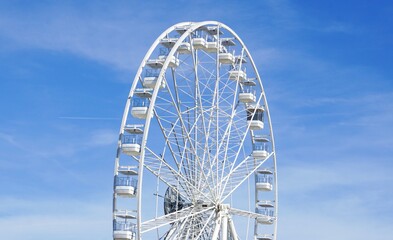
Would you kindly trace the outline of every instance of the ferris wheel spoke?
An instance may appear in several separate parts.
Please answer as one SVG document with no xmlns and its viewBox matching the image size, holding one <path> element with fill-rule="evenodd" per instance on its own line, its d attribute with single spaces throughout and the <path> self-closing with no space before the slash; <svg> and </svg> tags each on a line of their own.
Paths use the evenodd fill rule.
<svg viewBox="0 0 393 240">
<path fill-rule="evenodd" d="M 161 106 L 156 106 L 156 110 L 154 111 L 157 121 L 165 140 L 166 144 L 165 146 L 168 147 L 175 162 L 178 170 L 185 166 L 184 165 L 188 163 L 188 158 L 186 158 L 184 156 L 186 148 L 180 145 L 179 139 L 176 133 L 176 129 L 179 119 L 177 115 L 171 116 L 162 115 L 157 113 L 157 109 L 161 109 Z M 184 168 L 186 174 L 189 178 L 191 175 L 187 168 Z M 169 127 L 164 127 L 164 123 L 169 124 Z M 169 111 L 166 108 L 165 111 Z M 184 163 L 184 158 L 186 161 Z"/>
<path fill-rule="evenodd" d="M 204 143 L 205 141 L 203 148 L 202 162 L 208 164 L 208 165 L 209 166 L 203 167 L 207 169 L 206 177 L 211 179 L 212 184 L 216 186 L 217 184 L 216 180 L 213 176 L 213 168 L 212 170 L 214 163 L 212 157 L 210 153 L 210 149 L 215 147 L 211 145 L 214 144 L 214 139 L 212 139 L 211 132 L 213 123 L 212 119 L 214 112 L 215 107 L 214 106 L 213 107 L 214 103 L 213 101 L 211 107 L 200 112 L 204 117 L 205 113 L 209 114 L 207 118 L 206 119 L 208 120 L 207 127 L 205 124 L 204 135 Z"/>
<path fill-rule="evenodd" d="M 221 194 L 223 201 L 227 198 L 245 181 L 261 166 L 275 153 L 271 152 L 264 160 L 260 160 L 259 162 L 255 163 L 255 161 L 253 157 L 249 156 L 240 163 L 239 164 L 233 171 L 228 174 L 224 180 L 225 181 L 222 193 Z M 228 182 L 230 182 L 230 185 L 228 185 Z"/>
<path fill-rule="evenodd" d="M 211 221 L 212 216 L 216 215 L 216 211 L 211 211 L 210 213 L 208 212 L 204 213 L 194 216 L 189 219 L 188 220 L 190 224 L 183 229 L 177 239 L 210 239 L 209 237 L 210 235 L 208 231 L 209 230 L 212 223 L 212 219 Z"/>
<path fill-rule="evenodd" d="M 181 174 L 169 166 L 164 160 L 153 153 L 150 149 L 146 148 L 147 152 L 145 156 L 145 160 L 144 164 L 146 169 L 147 169 L 158 178 L 170 187 L 176 191 L 183 197 L 190 201 L 191 194 L 190 189 Z"/>
<path fill-rule="evenodd" d="M 199 116 L 201 116 L 201 121 L 203 132 L 201 132 L 202 135 L 204 139 L 204 145 L 202 142 L 203 147 L 201 147 L 203 151 L 202 150 L 203 154 L 201 158 L 203 160 L 199 162 L 200 168 L 201 169 L 200 174 L 198 186 L 203 188 L 206 185 L 209 189 L 209 190 L 212 194 L 214 190 L 214 188 L 210 187 L 210 184 L 208 184 L 209 180 L 214 180 L 212 179 L 208 179 L 209 177 L 210 176 L 206 175 L 205 167 L 205 163 L 211 163 L 211 160 L 210 155 L 207 150 L 208 148 L 209 138 L 209 134 L 210 134 L 207 130 L 207 122 L 206 124 L 207 119 L 205 117 L 205 110 L 202 101 L 202 96 L 200 90 L 200 86 L 199 81 L 196 85 L 197 99 L 199 110 Z M 205 162 L 205 157 L 207 154 L 208 158 Z M 198 122 L 196 120 L 194 124 L 195 126 Z M 206 184 L 202 185 L 202 183 L 203 182 Z"/>
<path fill-rule="evenodd" d="M 170 235 L 166 236 L 168 237 L 164 239 L 166 240 L 172 240 L 183 239 L 187 239 L 190 229 L 189 225 L 193 218 L 194 217 L 190 216 L 181 221 L 177 224 L 173 224 L 170 230 Z"/>
<path fill-rule="evenodd" d="M 168 87 L 168 92 L 171 100 L 174 104 L 173 106 L 176 113 L 178 115 L 180 128 L 182 133 L 181 135 L 183 139 L 183 142 L 188 144 L 189 146 L 191 156 L 192 155 L 196 157 L 197 157 L 197 153 L 191 137 L 188 131 L 187 130 L 187 126 L 181 112 L 181 104 L 179 99 L 175 96 L 173 94 L 169 88 Z"/>
<path fill-rule="evenodd" d="M 145 158 L 145 167 L 157 177 L 167 184 L 169 186 L 180 192 L 178 193 L 187 198 L 189 201 L 193 201 L 190 198 L 196 194 L 199 194 L 207 199 L 211 201 L 211 199 L 203 190 L 198 188 L 184 176 L 179 170 L 177 171 L 161 157 L 157 155 L 151 150 L 148 148 L 146 148 L 147 152 Z"/>
<path fill-rule="evenodd" d="M 183 167 L 185 175 L 189 177 L 191 176 L 191 174 L 188 168 L 183 166 L 185 165 L 184 160 L 185 158 L 187 162 L 189 165 L 189 161 L 187 157 L 186 159 L 184 156 L 186 148 L 181 149 L 181 145 L 179 144 L 179 140 L 176 134 L 175 128 L 177 123 L 179 120 L 179 118 L 175 118 L 177 119 L 173 122 L 168 120 L 163 116 L 159 116 L 155 110 L 155 114 L 156 118 L 161 130 L 166 142 L 168 147 L 175 162 L 178 170 L 179 170 Z M 170 123 L 170 128 L 165 128 L 163 125 L 162 121 L 165 121 Z M 177 152 L 173 149 L 173 148 L 177 148 Z M 180 158 L 180 160 L 177 159 Z"/>
<path fill-rule="evenodd" d="M 194 207 L 190 206 L 192 207 L 185 208 L 175 212 L 162 216 L 157 217 L 153 219 L 146 221 L 141 224 L 141 231 L 142 233 L 150 231 L 161 227 L 172 223 L 177 223 L 191 216 L 193 211 Z"/>
<path fill-rule="evenodd" d="M 202 171 L 206 176 L 206 177 L 214 188 L 217 186 L 218 180 L 215 174 L 217 166 L 217 162 L 216 164 L 209 149 L 215 149 L 217 140 L 216 137 L 218 133 L 217 129 L 218 125 L 217 119 L 214 117 L 218 115 L 217 114 L 217 105 L 216 107 L 217 99 L 218 79 L 215 79 L 214 91 L 210 94 L 204 93 L 210 86 L 206 83 L 202 93 L 198 84 L 199 98 L 199 104 L 201 109 L 201 113 L 204 117 L 206 113 L 207 115 L 204 122 L 204 137 L 203 152 L 202 159 L 203 165 L 202 169 L 207 169 Z M 205 109 L 202 100 L 203 100 L 210 105 Z M 209 79 L 214 76 L 214 72 L 210 72 L 209 71 L 210 75 Z M 207 101 L 202 98 L 212 99 L 211 101 Z M 217 193 L 214 194 L 217 195 Z"/>
<path fill-rule="evenodd" d="M 224 192 L 229 179 L 229 175 L 230 177 L 232 173 L 233 175 L 234 169 L 238 168 L 242 165 L 243 165 L 246 160 L 250 157 L 248 157 L 243 160 L 243 164 L 239 163 L 237 166 L 236 163 L 241 151 L 244 148 L 240 147 L 239 147 L 233 157 L 233 161 L 231 163 L 230 170 L 227 176 L 221 181 L 220 186 L 224 181 L 224 187 L 220 189 L 222 189 L 223 190 L 221 196 L 222 196 Z M 245 130 L 242 135 L 238 135 L 241 140 L 239 143 L 239 146 L 243 146 L 245 140 L 250 127 L 251 122 L 247 124 L 246 132 Z M 257 100 L 260 101 L 260 100 L 261 99 Z M 241 121 L 243 120 L 238 120 Z"/>
<path fill-rule="evenodd" d="M 237 108 L 236 101 L 236 97 L 233 97 L 233 99 L 231 113 L 229 120 L 229 121 L 222 137 L 222 139 L 219 145 L 217 152 L 219 152 L 224 145 L 224 160 L 222 164 L 221 179 L 224 177 L 226 163 L 227 163 L 228 156 L 227 158 L 228 148 L 228 146 L 229 140 L 231 136 L 231 130 L 233 123 L 234 118 L 236 113 L 236 106 Z M 234 92 L 236 93 L 238 88 L 238 85 L 240 84 L 236 84 L 236 88 Z M 216 157 L 218 158 L 218 153 Z M 235 96 L 235 94 L 232 95 Z"/>
<path fill-rule="evenodd" d="M 141 224 L 141 232 L 144 233 L 164 226 L 169 224 L 181 222 L 183 220 L 191 217 L 195 217 L 206 212 L 208 212 L 214 209 L 214 207 L 206 208 L 195 208 L 194 206 L 190 206 L 190 207 L 182 209 L 178 211 L 165 215 L 146 221 Z"/>
<path fill-rule="evenodd" d="M 235 115 L 233 119 L 232 117 L 232 123 L 226 138 L 223 138 L 222 145 L 223 143 L 223 152 L 225 156 L 225 161 L 222 168 L 222 172 L 221 179 L 225 178 L 224 177 L 224 174 L 228 174 L 234 165 L 235 161 L 237 157 L 237 153 L 239 149 L 239 139 L 243 139 L 247 134 L 247 133 L 244 129 L 244 118 L 239 118 L 237 120 Z"/>
<path fill-rule="evenodd" d="M 202 151 L 203 153 L 202 157 L 195 159 L 196 163 L 196 169 L 200 169 L 198 179 L 198 187 L 204 189 L 202 188 L 207 187 L 212 194 L 214 190 L 208 183 L 212 180 L 211 178 L 209 182 L 209 177 L 206 173 L 204 169 L 205 169 L 205 156 L 207 148 L 206 145 L 208 142 L 206 138 L 210 135 L 206 130 L 206 125 L 205 112 L 202 101 L 202 97 L 200 87 L 201 83 L 198 70 L 203 66 L 200 64 L 198 64 L 198 53 L 192 46 L 191 49 L 192 55 L 191 53 L 192 58 L 193 68 L 195 87 L 195 97 L 194 95 L 195 102 L 194 104 L 197 109 L 195 111 L 196 116 L 193 124 L 192 128 L 195 128 L 198 132 L 198 126 L 199 122 L 197 117 L 200 119 L 203 131 L 200 133 L 204 136 L 204 140 L 205 144 L 199 144 L 197 138 L 198 134 L 195 132 L 195 146 L 197 157 L 198 155 L 198 145 L 203 145 Z M 210 73 L 210 78 L 215 74 Z M 209 158 L 210 163 L 210 154 L 208 154 Z"/>
<path fill-rule="evenodd" d="M 217 166 L 216 167 L 221 169 L 220 178 L 221 180 L 225 173 L 227 161 L 230 162 L 226 152 L 230 149 L 229 142 L 230 137 L 232 132 L 231 130 L 238 105 L 236 102 L 237 98 L 236 99 L 236 94 L 238 91 L 239 84 L 238 81 L 235 81 L 235 89 L 230 86 L 234 84 L 232 80 L 227 79 L 220 92 L 219 101 L 220 106 L 221 110 L 218 114 L 220 114 L 220 119 L 229 119 L 225 123 L 221 125 L 226 127 L 220 130 L 222 135 L 220 136 L 221 140 L 218 145 L 216 154 L 214 158 L 216 161 Z M 225 159 L 222 163 L 218 162 L 219 158 Z M 224 78 L 225 74 L 220 77 Z M 217 127 L 217 132 L 219 129 Z M 238 138 L 241 139 L 241 137 Z"/>
<path fill-rule="evenodd" d="M 241 135 L 233 136 L 234 134 L 232 129 L 235 122 L 233 120 L 236 113 L 235 109 L 233 109 L 233 113 L 231 114 L 229 122 L 225 124 L 221 124 L 226 128 L 221 130 L 221 132 L 223 132 L 221 137 L 222 139 L 219 144 L 219 146 L 217 152 L 214 157 L 214 160 L 221 159 L 225 159 L 221 162 L 217 161 L 217 165 L 216 167 L 221 169 L 220 178 L 221 179 L 222 179 L 227 171 L 227 168 L 231 166 L 232 160 L 231 162 L 232 155 L 229 153 L 232 151 L 239 148 L 238 144 L 237 146 L 238 139 L 240 139 L 244 136 Z M 231 140 L 235 138 L 236 140 L 234 141 Z"/>
<path fill-rule="evenodd" d="M 184 143 L 184 145 L 181 145 L 177 136 L 175 129 L 173 129 L 173 133 L 175 142 L 174 143 L 172 142 L 171 144 L 177 144 L 174 146 L 177 146 L 178 150 L 178 154 L 181 160 L 179 165 L 178 167 L 179 171 L 181 169 L 183 169 L 187 176 L 190 181 L 192 181 L 193 177 L 193 175 L 191 165 L 191 161 L 187 147 L 187 142 Z"/>
<path fill-rule="evenodd" d="M 264 215 L 262 214 L 257 213 L 243 210 L 234 208 L 230 208 L 229 210 L 230 214 L 239 216 L 246 217 L 252 219 L 258 219 L 256 218 L 264 217 Z"/>
<path fill-rule="evenodd" d="M 213 221 L 212 220 L 213 216 L 215 215 L 215 211 L 212 211 L 209 216 L 205 221 L 205 223 L 197 236 L 195 239 L 200 239 L 200 238 L 205 232 L 205 231 L 209 226 L 210 225 L 211 225 Z"/>
<path fill-rule="evenodd" d="M 165 142 L 170 142 L 168 134 L 169 136 L 173 131 L 173 125 L 172 128 L 168 130 L 165 128 L 164 127 L 162 122 L 163 118 L 165 122 L 165 118 L 159 117 L 156 110 L 154 113 L 155 115 L 159 126 L 165 139 Z M 179 161 L 176 156 L 176 152 L 173 149 L 172 145 L 171 144 L 167 144 L 168 148 L 177 166 L 179 166 Z"/>
<path fill-rule="evenodd" d="M 215 75 L 214 70 L 210 70 L 205 67 L 204 67 L 202 63 L 200 63 L 199 67 L 202 71 L 204 76 L 203 77 L 204 81 L 205 79 L 207 83 L 208 82 L 211 80 L 216 77 L 216 73 Z"/>
<path fill-rule="evenodd" d="M 171 121 L 167 119 L 164 120 L 170 123 L 170 127 L 167 128 L 163 127 L 163 124 L 159 124 L 167 143 L 169 143 L 171 153 L 177 164 L 177 168 L 179 169 L 183 167 L 187 174 L 191 177 L 188 166 L 190 165 L 190 154 L 188 146 L 189 142 L 189 138 L 184 138 L 184 128 L 180 127 L 180 123 L 181 119 L 177 117 L 175 121 Z M 158 120 L 163 122 L 163 117 L 156 114 Z M 176 133 L 176 129 L 180 129 L 180 134 Z M 177 148 L 177 152 L 172 148 Z M 181 160 L 176 160 L 178 158 Z"/>
<path fill-rule="evenodd" d="M 168 240 L 175 239 L 179 239 L 179 232 L 181 232 L 184 228 L 187 223 L 187 221 L 192 217 L 187 217 L 178 222 L 174 223 L 173 224 L 169 230 L 164 236 L 163 239 Z"/>
<path fill-rule="evenodd" d="M 211 185 L 204 184 L 206 185 L 201 186 L 201 182 L 207 183 L 209 182 L 207 176 L 205 175 L 205 171 L 203 171 L 204 167 L 204 163 L 203 160 L 201 164 L 201 162 L 198 158 L 196 159 L 192 159 L 189 155 L 187 151 L 189 150 L 187 147 L 188 139 L 185 140 L 184 147 L 180 146 L 178 139 L 175 137 L 176 142 L 176 144 L 181 152 L 181 156 L 180 157 L 182 160 L 179 165 L 190 175 L 193 175 L 190 173 L 193 169 L 198 168 L 202 170 L 199 175 L 199 181 L 195 181 L 198 179 L 194 179 L 195 182 L 193 185 L 200 189 L 204 189 L 206 186 L 210 192 L 213 189 L 209 186 Z M 196 116 L 196 120 L 192 126 L 189 126 L 188 134 L 191 134 L 192 131 L 197 130 L 198 130 L 198 126 L 196 124 L 201 117 L 201 115 Z M 193 160 L 194 164 L 191 163 L 190 160 Z M 173 131 L 175 136 L 176 135 L 175 131 Z M 195 184 L 197 182 L 199 184 Z"/>
</svg>

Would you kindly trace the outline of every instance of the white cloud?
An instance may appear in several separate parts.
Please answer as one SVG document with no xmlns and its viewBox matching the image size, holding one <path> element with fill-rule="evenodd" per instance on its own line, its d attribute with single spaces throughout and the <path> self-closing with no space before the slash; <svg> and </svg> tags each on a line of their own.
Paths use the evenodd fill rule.
<svg viewBox="0 0 393 240">
<path fill-rule="evenodd" d="M 112 129 L 100 129 L 102 130 L 98 130 L 93 133 L 92 134 L 89 140 L 87 140 L 87 145 L 96 147 L 109 145 L 113 145 L 117 142 L 119 133 Z"/>
<path fill-rule="evenodd" d="M 371 234 L 373 239 L 388 239 L 393 232 L 390 226 L 392 221 L 391 216 L 393 208 L 392 193 L 389 188 L 393 183 L 393 178 L 390 173 L 390 169 L 376 164 L 372 160 L 368 162 L 358 162 L 354 159 L 346 159 L 345 158 L 333 159 L 329 162 L 320 162 L 316 159 L 308 163 L 304 162 L 281 164 L 279 171 L 280 212 L 279 217 L 279 238 L 286 239 L 292 239 L 295 235 L 295 239 L 317 239 L 322 240 L 334 238 L 340 240 L 355 239 L 364 240 L 369 239 Z"/>
<path fill-rule="evenodd" d="M 149 42 L 153 42 L 154 38 L 148 31 L 151 27 L 139 21 L 137 17 L 125 19 L 118 18 L 114 18 L 112 14 L 96 16 L 94 14 L 86 15 L 81 14 L 72 9 L 61 6 L 43 8 L 42 11 L 34 11 L 27 13 L 21 13 L 15 12 L 11 15 L 5 13 L 0 16 L 0 34 L 19 44 L 24 48 L 39 48 L 43 49 L 70 52 L 74 54 L 107 64 L 123 70 L 135 69 L 139 64 L 145 51 L 147 51 Z M 135 38 L 135 35 L 142 33 L 151 40 L 149 41 L 140 42 L 140 38 Z"/>
<path fill-rule="evenodd" d="M 67 199 L 56 199 L 48 200 L 42 199 L 30 200 L 12 199 L 0 199 L 0 212 L 2 213 L 0 217 L 0 238 L 3 239 L 56 239 L 60 240 L 79 239 L 110 239 L 112 226 L 111 217 L 111 205 L 109 202 L 105 204 L 101 201 L 93 202 L 83 202 Z"/>
<path fill-rule="evenodd" d="M 309 239 L 328 240 L 333 238 L 339 240 L 345 240 L 352 239 L 365 240 L 370 239 L 385 240 L 389 238 L 393 233 L 390 222 L 382 221 L 375 216 L 365 215 L 360 217 L 352 216 L 345 217 L 336 214 L 335 208 L 334 204 L 329 208 L 333 211 L 328 215 L 316 209 L 311 210 L 307 209 L 307 206 L 301 207 L 291 207 L 289 212 L 281 212 L 278 238 L 283 239 Z M 351 206 L 350 204 L 346 206 Z"/>
<path fill-rule="evenodd" d="M 14 146 L 18 145 L 13 136 L 12 135 L 0 132 L 0 139 L 9 144 Z"/>
<path fill-rule="evenodd" d="M 348 24 L 341 22 L 332 22 L 332 23 L 324 28 L 319 28 L 314 30 L 319 30 L 317 29 L 330 33 L 354 33 L 356 32 L 353 26 L 351 26 Z"/>
<path fill-rule="evenodd" d="M 379 166 L 372 162 L 365 162 L 364 160 L 348 159 L 348 156 L 337 156 L 337 158 L 330 161 L 318 161 L 318 159 L 306 161 L 297 161 L 294 163 L 281 164 L 281 168 L 279 172 L 281 180 L 280 189 L 284 194 L 293 194 L 297 193 L 302 194 L 306 194 L 315 191 L 324 191 L 323 189 L 329 189 L 347 187 L 358 189 L 363 187 L 367 188 L 371 186 L 375 186 L 379 183 L 393 183 L 393 176 L 390 175 L 390 170 Z M 379 187 L 373 187 L 376 191 Z"/>
</svg>

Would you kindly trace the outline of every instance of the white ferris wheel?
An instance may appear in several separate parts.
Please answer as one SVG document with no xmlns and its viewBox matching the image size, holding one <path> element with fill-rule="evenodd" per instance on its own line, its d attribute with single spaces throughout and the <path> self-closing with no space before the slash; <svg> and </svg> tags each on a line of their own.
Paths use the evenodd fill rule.
<svg viewBox="0 0 393 240">
<path fill-rule="evenodd" d="M 272 127 L 266 98 L 261 79 L 250 53 L 238 35 L 227 25 L 214 21 L 179 23 L 167 29 L 157 38 L 144 57 L 134 79 L 125 108 L 120 130 L 114 173 L 113 216 L 113 238 L 117 240 L 150 239 L 184 239 L 235 240 L 239 239 L 272 240 L 277 239 L 277 217 L 278 209 L 276 157 Z"/>
</svg>

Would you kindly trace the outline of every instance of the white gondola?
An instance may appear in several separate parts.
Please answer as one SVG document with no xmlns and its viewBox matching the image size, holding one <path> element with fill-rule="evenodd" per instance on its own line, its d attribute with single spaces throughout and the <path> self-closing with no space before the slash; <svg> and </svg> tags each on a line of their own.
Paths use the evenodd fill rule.
<svg viewBox="0 0 393 240">
<path fill-rule="evenodd" d="M 114 240 L 131 240 L 135 239 L 135 233 L 130 231 L 126 231 L 118 230 L 113 232 L 113 236 Z"/>
<path fill-rule="evenodd" d="M 156 68 L 162 68 L 164 63 L 162 60 L 158 59 L 149 59 L 148 61 L 147 59 L 146 65 L 152 68 L 158 69 Z"/>
<path fill-rule="evenodd" d="M 135 96 L 133 97 L 131 113 L 135 118 L 144 119 L 147 117 L 149 101 L 149 97 L 150 99 L 152 95 L 152 92 L 151 94 L 152 89 L 136 89 L 135 94 Z"/>
<path fill-rule="evenodd" d="M 260 191 L 272 191 L 273 189 L 272 181 L 272 177 L 267 175 L 257 175 L 256 180 L 256 189 Z"/>
<path fill-rule="evenodd" d="M 150 77 L 145 77 L 143 80 L 143 84 L 142 82 L 143 87 L 148 88 L 155 88 L 158 78 L 157 76 L 148 76 Z M 164 79 L 161 81 L 160 88 L 161 89 L 166 87 L 166 83 Z"/>
<path fill-rule="evenodd" d="M 195 38 L 193 39 L 192 40 L 192 44 L 195 50 L 196 49 L 204 49 L 206 46 L 206 40 L 203 38 Z"/>
<path fill-rule="evenodd" d="M 269 169 L 258 169 L 255 171 L 259 174 L 267 174 L 272 175 L 273 173 L 273 171 Z"/>
<path fill-rule="evenodd" d="M 179 59 L 174 56 L 171 56 L 169 62 L 168 66 L 174 68 L 178 67 L 180 62 Z M 167 58 L 168 57 L 164 55 L 160 55 L 157 60 L 161 62 L 161 67 L 162 67 Z"/>
<path fill-rule="evenodd" d="M 156 68 L 162 68 L 167 57 L 166 55 L 161 55 L 157 58 L 159 59 L 149 59 L 146 63 L 146 65 L 152 68 L 158 69 Z M 179 66 L 180 62 L 179 59 L 174 56 L 171 56 L 170 59 L 168 66 L 171 67 L 175 68 Z"/>
<path fill-rule="evenodd" d="M 116 218 L 127 219 L 136 219 L 135 212 L 136 211 L 126 210 L 116 210 L 114 214 Z"/>
<path fill-rule="evenodd" d="M 207 42 L 206 45 L 205 51 L 208 52 L 217 52 L 218 48 L 218 43 L 215 41 L 211 42 Z"/>
<path fill-rule="evenodd" d="M 262 224 L 266 224 L 270 225 L 274 223 L 274 218 L 270 216 L 264 215 L 263 216 L 257 217 L 257 219 L 258 223 Z"/>
<path fill-rule="evenodd" d="M 168 66 L 174 68 L 178 67 L 180 63 L 179 59 L 174 56 L 171 56 L 170 59 Z M 160 58 L 164 63 L 167 57 L 165 56 L 159 56 L 159 60 Z"/>
<path fill-rule="evenodd" d="M 127 197 L 131 197 L 131 198 L 136 196 L 136 188 L 137 180 L 133 178 L 127 176 L 125 177 L 116 176 L 115 179 L 115 192 L 118 196 Z"/>
<path fill-rule="evenodd" d="M 176 43 L 178 39 L 179 38 L 163 38 L 162 40 L 161 38 L 160 44 L 167 48 L 172 48 Z"/>
<path fill-rule="evenodd" d="M 264 112 L 264 108 L 261 106 L 253 106 L 251 105 L 247 107 L 247 122 L 250 126 L 250 129 L 253 130 L 260 130 L 264 128 L 263 116 Z"/>
<path fill-rule="evenodd" d="M 235 46 L 236 44 L 233 38 L 221 38 L 220 41 L 221 41 L 221 45 L 226 46 Z"/>
<path fill-rule="evenodd" d="M 180 54 L 190 54 L 191 52 L 191 47 L 190 43 L 186 42 L 184 42 L 178 47 L 177 52 Z"/>
<path fill-rule="evenodd" d="M 251 103 L 256 101 L 256 92 L 253 88 L 257 85 L 256 84 L 253 80 L 247 80 L 242 82 L 241 81 L 242 87 L 241 91 L 239 94 L 239 101 L 245 103 Z"/>
<path fill-rule="evenodd" d="M 258 223 L 265 224 L 273 224 L 275 219 L 274 215 L 273 206 L 269 205 L 267 206 L 263 206 L 259 205 L 256 212 L 257 213 L 260 215 L 257 218 Z"/>
<path fill-rule="evenodd" d="M 115 220 L 114 223 L 113 230 L 114 228 L 113 235 L 114 240 L 134 240 L 136 236 L 135 231 L 136 233 L 135 225 L 134 223 L 123 221 L 119 221 Z"/>
<path fill-rule="evenodd" d="M 256 240 L 273 240 L 273 236 L 269 234 L 264 234 L 266 235 L 260 235 L 256 236 Z"/>
<path fill-rule="evenodd" d="M 225 52 L 227 53 L 219 53 L 219 62 L 222 64 L 233 64 L 235 60 L 235 58 L 233 54 L 231 53 Z"/>
<path fill-rule="evenodd" d="M 246 72 L 241 69 L 234 69 L 229 71 L 229 79 L 234 80 L 238 80 L 243 81 L 247 79 L 247 75 Z"/>
<path fill-rule="evenodd" d="M 126 125 L 124 128 L 125 132 L 128 132 L 122 135 L 122 142 L 121 146 L 122 150 L 126 155 L 135 156 L 140 154 L 141 142 L 141 135 L 143 134 L 143 130 L 139 127 L 143 127 L 143 125 Z"/>
<path fill-rule="evenodd" d="M 239 56 L 241 55 L 235 57 L 235 63 L 238 64 L 243 63 L 241 64 L 246 63 L 247 63 L 247 61 L 245 57 L 243 56 Z"/>
<path fill-rule="evenodd" d="M 252 154 L 254 158 L 254 159 L 263 160 L 267 158 L 268 154 L 268 152 L 264 150 L 254 149 Z"/>
<path fill-rule="evenodd" d="M 257 182 L 256 184 L 257 190 L 262 191 L 272 191 L 273 188 L 271 183 L 267 182 Z"/>
<path fill-rule="evenodd" d="M 134 197 L 136 196 L 135 187 L 133 186 L 117 186 L 115 189 L 115 193 L 119 196 L 130 197 Z"/>
<path fill-rule="evenodd" d="M 160 70 L 158 69 L 146 69 L 145 76 L 143 79 L 142 84 L 144 88 L 149 88 L 154 89 L 157 83 Z M 163 88 L 167 87 L 166 86 L 165 78 L 161 81 L 160 88 L 160 89 Z"/>
<path fill-rule="evenodd" d="M 255 91 L 241 91 L 243 92 L 239 93 L 239 101 L 245 103 L 251 103 L 256 101 Z"/>
<path fill-rule="evenodd" d="M 118 172 L 124 175 L 133 176 L 139 175 L 138 174 L 138 167 L 136 166 L 119 166 L 118 168 Z"/>
<path fill-rule="evenodd" d="M 148 107 L 146 106 L 134 105 L 131 112 L 134 117 L 141 119 L 145 119 L 147 116 L 148 111 Z"/>
<path fill-rule="evenodd" d="M 140 144 L 136 143 L 123 143 L 122 146 L 122 150 L 125 154 L 133 156 L 141 154 L 140 153 Z"/>
<path fill-rule="evenodd" d="M 218 31 L 218 27 L 214 26 L 208 26 L 206 29 L 207 32 L 212 35 L 217 35 L 218 32 L 221 36 L 223 33 L 220 29 L 220 31 Z"/>
<path fill-rule="evenodd" d="M 125 131 L 131 134 L 142 134 L 143 132 L 142 128 L 143 128 L 144 125 L 142 124 L 131 124 L 133 125 L 128 124 L 124 126 L 124 131 Z"/>
<path fill-rule="evenodd" d="M 143 80 L 143 84 L 142 82 L 143 87 L 148 88 L 155 88 L 158 78 L 159 77 L 154 76 L 150 76 L 152 77 L 145 77 Z M 161 80 L 160 88 L 165 88 L 166 86 L 166 84 L 164 80 L 162 82 Z"/>
<path fill-rule="evenodd" d="M 189 26 L 178 26 L 180 27 L 176 27 L 175 30 L 177 32 L 181 35 L 186 32 L 189 28 Z"/>
<path fill-rule="evenodd" d="M 265 137 L 255 136 L 254 139 L 253 146 L 253 150 L 252 154 L 255 159 L 259 160 L 263 160 L 267 158 L 269 154 L 268 151 L 268 145 L 269 139 Z"/>
<path fill-rule="evenodd" d="M 257 207 L 264 208 L 274 208 L 274 203 L 272 201 L 266 200 L 262 200 L 257 202 Z"/>
</svg>

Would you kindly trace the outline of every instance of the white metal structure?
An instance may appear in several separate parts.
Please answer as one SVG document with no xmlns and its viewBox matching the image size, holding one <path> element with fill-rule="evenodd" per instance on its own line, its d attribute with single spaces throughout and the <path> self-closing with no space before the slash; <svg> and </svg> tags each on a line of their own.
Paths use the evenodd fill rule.
<svg viewBox="0 0 393 240">
<path fill-rule="evenodd" d="M 179 23 L 165 30 L 150 47 L 136 73 L 126 104 L 120 130 L 114 173 L 113 216 L 113 239 L 118 240 L 149 239 L 207 239 L 211 240 L 244 239 L 268 240 L 277 238 L 277 219 L 278 207 L 276 158 L 272 126 L 267 102 L 261 79 L 250 53 L 238 35 L 226 25 L 213 21 Z"/>
</svg>

